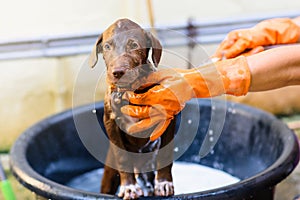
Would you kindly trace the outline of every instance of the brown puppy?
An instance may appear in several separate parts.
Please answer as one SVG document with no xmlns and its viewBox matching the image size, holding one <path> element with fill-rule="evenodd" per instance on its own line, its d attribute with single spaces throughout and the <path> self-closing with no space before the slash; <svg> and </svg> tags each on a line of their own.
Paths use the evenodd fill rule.
<svg viewBox="0 0 300 200">
<path fill-rule="evenodd" d="M 143 92 L 138 90 L 140 80 L 146 77 L 149 73 L 153 72 L 159 63 L 162 51 L 160 43 L 151 33 L 147 32 L 137 24 L 127 19 L 120 19 L 114 23 L 100 35 L 95 45 L 89 60 L 89 64 L 92 68 L 96 65 L 98 58 L 98 53 L 102 53 L 107 69 L 107 82 L 109 85 L 104 102 L 104 122 L 107 134 L 110 141 L 110 148 L 108 152 L 101 188 L 101 193 L 116 194 L 119 186 L 119 191 L 118 196 L 127 199 L 133 199 L 142 196 L 153 196 L 151 195 L 166 196 L 173 195 L 174 191 L 171 172 L 173 157 L 173 140 L 175 129 L 175 119 L 170 125 L 165 133 L 158 139 L 150 142 L 149 137 L 153 128 L 131 136 L 125 132 L 127 125 L 138 120 L 122 115 L 120 109 L 124 104 L 128 104 L 127 100 L 122 99 L 123 92 L 127 90 L 138 92 Z M 150 49 L 152 49 L 152 56 L 153 66 L 148 59 Z"/>
</svg>

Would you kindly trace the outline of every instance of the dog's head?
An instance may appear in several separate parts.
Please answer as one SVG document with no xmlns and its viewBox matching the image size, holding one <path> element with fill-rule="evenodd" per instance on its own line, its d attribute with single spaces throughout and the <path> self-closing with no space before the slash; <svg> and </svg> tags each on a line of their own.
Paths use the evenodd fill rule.
<svg viewBox="0 0 300 200">
<path fill-rule="evenodd" d="M 100 35 L 96 43 L 90 56 L 89 63 L 90 67 L 94 67 L 98 60 L 98 53 L 102 53 L 107 69 L 107 82 L 118 87 L 130 88 L 132 83 L 133 83 L 138 79 L 145 76 L 155 69 L 148 60 L 149 51 L 152 49 L 152 61 L 156 68 L 161 58 L 162 48 L 160 43 L 151 33 L 144 30 L 137 24 L 128 19 L 120 19 L 114 23 Z"/>
</svg>

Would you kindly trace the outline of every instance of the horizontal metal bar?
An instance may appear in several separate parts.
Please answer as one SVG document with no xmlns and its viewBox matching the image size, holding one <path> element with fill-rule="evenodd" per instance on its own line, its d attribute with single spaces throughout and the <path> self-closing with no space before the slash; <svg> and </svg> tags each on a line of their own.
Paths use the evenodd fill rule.
<svg viewBox="0 0 300 200">
<path fill-rule="evenodd" d="M 163 25 L 157 26 L 157 36 L 164 47 L 168 48 L 191 45 L 191 43 L 198 44 L 208 44 L 219 43 L 226 35 L 230 31 L 235 29 L 246 28 L 253 26 L 263 20 L 278 17 L 287 17 L 292 18 L 300 15 L 300 11 L 294 11 L 294 12 L 256 16 L 251 16 L 240 18 L 229 18 L 216 20 L 204 21 L 190 20 L 184 23 L 173 25 Z M 95 32 L 72 34 L 74 35 L 55 35 L 38 38 L 28 38 L 4 41 L 0 41 L 0 60 L 21 59 L 25 58 L 48 57 L 59 57 L 76 55 L 81 54 L 86 54 L 90 52 L 100 32 Z"/>
</svg>

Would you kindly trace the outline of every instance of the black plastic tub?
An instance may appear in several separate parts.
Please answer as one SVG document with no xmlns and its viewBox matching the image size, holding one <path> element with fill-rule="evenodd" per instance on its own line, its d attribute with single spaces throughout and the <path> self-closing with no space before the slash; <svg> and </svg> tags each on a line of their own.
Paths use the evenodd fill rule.
<svg viewBox="0 0 300 200">
<path fill-rule="evenodd" d="M 283 123 L 268 113 L 244 105 L 215 100 L 190 100 L 183 112 L 178 116 L 177 133 L 175 139 L 175 145 L 177 149 L 183 149 L 182 153 L 174 152 L 176 160 L 200 164 L 220 169 L 242 180 L 240 182 L 215 189 L 199 192 L 172 196 L 167 199 L 205 199 L 209 200 L 258 199 L 264 200 L 273 199 L 275 186 L 289 175 L 298 163 L 299 155 L 298 141 L 292 131 Z M 103 128 L 102 120 L 103 112 L 103 102 L 76 108 L 45 119 L 27 130 L 20 136 L 11 149 L 11 170 L 20 183 L 40 197 L 51 199 L 97 199 L 110 198 L 114 199 L 118 197 L 98 193 L 81 190 L 70 187 L 68 183 L 73 178 L 103 167 L 103 164 L 94 157 L 95 152 L 85 147 L 87 143 L 100 146 L 94 151 L 105 151 L 106 146 L 101 146 L 101 137 L 95 130 L 98 126 L 91 125 L 91 120 L 96 117 L 99 122 L 99 129 Z M 212 152 L 203 158 L 199 159 L 199 150 L 204 138 L 208 134 L 209 130 L 214 128 L 214 124 L 221 124 L 222 133 Z M 89 137 L 83 138 L 82 133 L 77 134 L 84 129 Z M 78 119 L 84 128 L 78 126 Z M 200 178 L 203 174 L 194 174 Z M 223 111 L 224 116 L 219 119 Z"/>
</svg>

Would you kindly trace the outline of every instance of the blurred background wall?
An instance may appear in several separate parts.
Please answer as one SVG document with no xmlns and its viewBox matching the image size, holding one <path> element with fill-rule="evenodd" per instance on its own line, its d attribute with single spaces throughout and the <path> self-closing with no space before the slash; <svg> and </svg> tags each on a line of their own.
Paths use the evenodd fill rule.
<svg viewBox="0 0 300 200">
<path fill-rule="evenodd" d="M 103 98 L 105 87 L 104 68 L 101 60 L 92 74 L 84 69 L 88 69 L 86 62 L 88 54 L 69 56 L 28 58 L 24 59 L 10 59 L 0 61 L 0 151 L 7 151 L 16 138 L 22 131 L 38 121 L 48 116 L 72 107 L 104 99 Z M 2 1 L 0 12 L 0 44 L 26 39 L 41 38 L 49 36 L 74 34 L 79 35 L 91 32 L 99 33 L 117 19 L 127 17 L 144 26 L 150 26 L 149 14 L 146 0 L 36 0 L 21 1 L 17 0 Z M 280 13 L 287 13 L 300 10 L 300 1 L 290 0 L 283 1 L 279 0 L 217 0 L 203 1 L 187 0 L 183 1 L 165 0 L 152 0 L 153 12 L 156 25 L 160 26 L 184 23 L 190 18 L 200 21 L 210 21 L 224 19 L 238 19 L 242 17 L 249 17 Z M 255 95 L 251 94 L 241 98 L 229 98 L 242 102 L 248 103 L 274 113 L 290 113 L 300 110 L 299 101 L 299 87 L 290 87 L 277 91 L 272 91 Z M 166 65 L 177 67 L 185 67 L 188 48 L 171 48 L 162 61 Z M 193 63 L 197 64 L 205 61 L 214 51 L 217 44 L 201 46 L 200 51 L 204 56 L 198 56 L 197 49 L 193 53 Z M 173 58 L 175 54 L 177 59 Z"/>
</svg>

